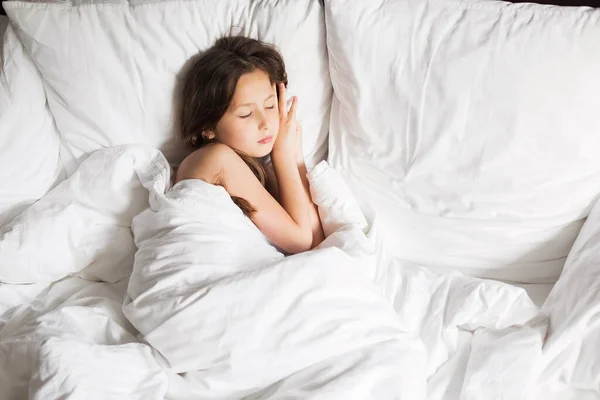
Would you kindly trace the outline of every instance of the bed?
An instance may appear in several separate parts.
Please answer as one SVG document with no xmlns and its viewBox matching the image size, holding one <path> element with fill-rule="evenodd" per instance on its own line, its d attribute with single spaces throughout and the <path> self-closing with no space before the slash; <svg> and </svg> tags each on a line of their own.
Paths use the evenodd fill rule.
<svg viewBox="0 0 600 400">
<path fill-rule="evenodd" d="M 478 0 L 266 1 L 81 1 L 73 2 L 4 2 L 0 129 L 0 399 L 140 399 L 305 399 L 600 399 L 599 323 L 600 287 L 598 235 L 600 230 L 599 98 L 600 12 L 594 8 Z M 328 238 L 317 250 L 287 258 L 270 245 L 220 188 L 200 182 L 171 183 L 173 168 L 190 152 L 175 139 L 178 85 L 187 60 L 225 33 L 241 33 L 273 43 L 282 51 L 290 79 L 288 91 L 302 100 L 297 114 L 305 132 L 304 147 L 312 194 Z"/>
</svg>

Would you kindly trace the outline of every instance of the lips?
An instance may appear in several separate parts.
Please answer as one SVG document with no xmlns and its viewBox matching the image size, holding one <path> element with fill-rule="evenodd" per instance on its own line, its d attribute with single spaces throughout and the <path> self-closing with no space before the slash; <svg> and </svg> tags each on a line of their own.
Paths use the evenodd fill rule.
<svg viewBox="0 0 600 400">
<path fill-rule="evenodd" d="M 268 136 L 258 141 L 258 143 L 263 144 L 267 144 L 271 142 L 273 138 L 272 136 Z"/>
</svg>

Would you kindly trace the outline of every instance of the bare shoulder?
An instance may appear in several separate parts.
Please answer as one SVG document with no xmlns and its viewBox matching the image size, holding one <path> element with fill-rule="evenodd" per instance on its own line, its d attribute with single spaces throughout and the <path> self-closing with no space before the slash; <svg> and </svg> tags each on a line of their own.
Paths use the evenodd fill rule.
<svg viewBox="0 0 600 400">
<path fill-rule="evenodd" d="M 242 161 L 235 151 L 228 146 L 220 143 L 216 143 L 207 145 L 197 150 L 184 159 L 178 169 L 177 173 L 176 182 L 187 179 L 199 179 L 212 184 L 218 184 L 222 178 L 226 168 L 233 163 L 236 164 L 238 159 Z"/>
</svg>

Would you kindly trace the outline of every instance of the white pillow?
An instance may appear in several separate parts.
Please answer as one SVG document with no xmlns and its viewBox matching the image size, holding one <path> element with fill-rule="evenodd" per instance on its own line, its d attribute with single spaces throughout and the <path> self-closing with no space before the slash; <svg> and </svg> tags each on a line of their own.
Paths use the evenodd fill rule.
<svg viewBox="0 0 600 400">
<path fill-rule="evenodd" d="M 331 113 L 329 163 L 340 171 L 361 200 L 369 202 L 382 214 L 381 220 L 388 232 L 390 246 L 395 255 L 440 270 L 454 269 L 475 276 L 534 283 L 553 282 L 558 278 L 566 257 L 591 206 L 600 193 L 600 78 L 600 10 L 497 2 L 462 2 L 458 0 L 380 0 L 358 1 L 331 0 L 326 2 L 327 37 L 331 75 L 335 93 Z"/>
<path fill-rule="evenodd" d="M 46 103 L 46 98 L 41 78 L 31 59 L 24 50 L 7 18 L 3 16 L 0 19 L 0 37 L 3 41 L 1 50 L 2 60 L 0 83 L 0 227 L 9 222 L 25 208 L 45 194 L 62 177 L 59 161 L 59 148 L 60 140 L 51 115 Z"/>
<path fill-rule="evenodd" d="M 323 9 L 319 2 L 311 0 L 277 1 L 232 0 L 164 1 L 112 1 L 100 2 L 85 0 L 81 4 L 5 2 L 7 14 L 19 28 L 22 40 L 41 71 L 48 93 L 49 102 L 62 137 L 75 160 L 99 148 L 128 143 L 138 143 L 160 148 L 171 162 L 177 163 L 187 154 L 180 143 L 174 140 L 172 114 L 176 78 L 189 58 L 212 45 L 217 38 L 225 34 L 243 32 L 248 35 L 275 44 L 283 54 L 289 77 L 289 92 L 299 96 L 298 117 L 304 128 L 304 148 L 308 164 L 313 164 L 326 157 L 327 137 L 332 90 L 328 70 Z M 75 166 L 71 164 L 67 167 L 71 173 Z"/>
</svg>

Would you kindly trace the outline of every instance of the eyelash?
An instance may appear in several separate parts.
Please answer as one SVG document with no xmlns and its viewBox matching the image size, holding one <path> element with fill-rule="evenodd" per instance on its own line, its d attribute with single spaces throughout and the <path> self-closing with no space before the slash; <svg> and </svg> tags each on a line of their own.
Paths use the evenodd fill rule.
<svg viewBox="0 0 600 400">
<path fill-rule="evenodd" d="M 251 112 L 250 114 L 242 116 L 240 116 L 240 118 L 245 119 L 251 116 L 252 114 Z M 272 106 L 270 107 L 266 107 L 266 109 L 274 109 L 275 107 L 276 106 Z"/>
</svg>

